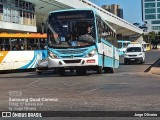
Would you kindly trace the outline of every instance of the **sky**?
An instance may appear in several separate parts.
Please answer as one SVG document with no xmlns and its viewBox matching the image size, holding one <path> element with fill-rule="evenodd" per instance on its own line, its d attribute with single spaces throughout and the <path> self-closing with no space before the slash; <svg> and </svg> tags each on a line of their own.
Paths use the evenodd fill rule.
<svg viewBox="0 0 160 120">
<path fill-rule="evenodd" d="M 92 2 L 100 6 L 105 5 L 117 4 L 120 5 L 120 6 L 123 10 L 123 19 L 124 19 L 131 23 L 138 23 L 143 24 L 142 17 L 141 2 L 141 0 L 89 0 Z"/>
</svg>

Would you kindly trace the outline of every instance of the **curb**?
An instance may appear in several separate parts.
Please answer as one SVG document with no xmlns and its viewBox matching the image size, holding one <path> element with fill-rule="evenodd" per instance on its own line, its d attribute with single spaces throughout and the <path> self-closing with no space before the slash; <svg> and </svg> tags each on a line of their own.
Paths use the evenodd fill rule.
<svg viewBox="0 0 160 120">
<path fill-rule="evenodd" d="M 152 67 L 150 71 L 149 70 L 150 73 L 160 75 L 160 67 Z"/>
<path fill-rule="evenodd" d="M 147 72 L 149 72 L 153 74 L 157 74 L 160 75 L 160 57 L 157 61 L 144 71 Z"/>
<path fill-rule="evenodd" d="M 151 66 L 147 68 L 144 72 L 150 72 L 151 68 L 158 66 L 160 67 L 160 57 L 158 60 L 154 62 Z"/>
</svg>

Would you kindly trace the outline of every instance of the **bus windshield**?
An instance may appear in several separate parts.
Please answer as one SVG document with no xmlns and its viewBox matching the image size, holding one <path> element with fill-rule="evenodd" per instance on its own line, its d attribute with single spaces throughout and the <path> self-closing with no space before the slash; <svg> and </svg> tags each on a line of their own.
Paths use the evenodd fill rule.
<svg viewBox="0 0 160 120">
<path fill-rule="evenodd" d="M 49 16 L 48 27 L 48 43 L 49 47 L 60 48 L 67 48 L 80 47 L 84 47 L 89 46 L 95 44 L 95 37 L 96 39 L 95 30 L 95 25 L 93 15 L 92 15 L 85 17 L 84 17 L 82 13 L 86 11 L 82 11 L 79 13 L 74 11 L 69 11 L 72 13 L 66 13 L 60 15 L 62 16 L 58 16 L 56 12 L 54 16 L 54 14 L 53 12 L 50 18 Z M 83 19 L 81 18 L 79 17 L 83 17 Z M 56 16 L 58 17 L 55 18 L 55 16 Z M 54 17 L 52 17 L 53 15 Z M 86 16 L 86 13 L 85 14 Z M 72 15 L 73 14 L 75 15 Z"/>
</svg>

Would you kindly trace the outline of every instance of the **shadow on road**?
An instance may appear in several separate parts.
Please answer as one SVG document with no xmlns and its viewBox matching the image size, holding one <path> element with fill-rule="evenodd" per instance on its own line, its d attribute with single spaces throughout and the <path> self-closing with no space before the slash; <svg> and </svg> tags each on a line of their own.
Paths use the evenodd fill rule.
<svg viewBox="0 0 160 120">
<path fill-rule="evenodd" d="M 57 73 L 53 71 L 48 71 L 41 74 L 37 74 L 36 72 L 29 72 L 24 74 L 26 75 L 22 74 L 8 73 L 7 73 L 2 76 L 1 74 L 0 79 L 5 78 L 43 78 L 48 77 L 46 78 L 51 77 L 75 77 L 76 76 L 75 72 L 67 72 L 69 71 L 65 72 L 66 73 L 62 76 L 61 76 Z M 79 76 L 81 77 L 86 76 L 84 77 L 89 76 L 96 73 L 92 72 L 89 71 L 89 73 L 88 71 L 86 75 Z"/>
</svg>

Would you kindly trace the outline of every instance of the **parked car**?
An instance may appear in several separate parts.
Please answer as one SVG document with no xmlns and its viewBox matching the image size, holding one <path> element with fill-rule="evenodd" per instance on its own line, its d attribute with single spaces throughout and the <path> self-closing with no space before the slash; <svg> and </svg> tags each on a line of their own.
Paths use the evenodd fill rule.
<svg viewBox="0 0 160 120">
<path fill-rule="evenodd" d="M 145 62 L 145 53 L 144 48 L 142 44 L 129 44 L 126 49 L 126 51 L 124 57 L 124 64 L 129 64 L 134 62 L 142 64 Z"/>
</svg>

